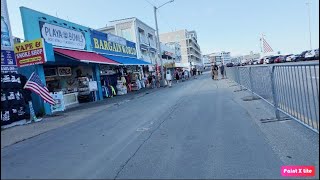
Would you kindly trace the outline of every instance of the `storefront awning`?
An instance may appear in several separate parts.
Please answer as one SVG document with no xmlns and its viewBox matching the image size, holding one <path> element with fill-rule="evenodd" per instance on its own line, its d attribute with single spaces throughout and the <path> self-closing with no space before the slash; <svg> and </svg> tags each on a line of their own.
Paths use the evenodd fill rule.
<svg viewBox="0 0 320 180">
<path fill-rule="evenodd" d="M 111 59 L 115 61 L 124 65 L 151 65 L 151 63 L 135 58 L 123 57 L 118 56 L 108 55 L 103 54 L 103 56 L 109 59 Z"/>
<path fill-rule="evenodd" d="M 74 50 L 64 49 L 58 48 L 54 48 L 54 52 L 60 55 L 65 56 L 72 59 L 78 60 L 82 62 L 86 62 L 102 64 L 108 64 L 119 65 L 119 63 L 108 58 L 93 52 L 80 51 Z"/>
</svg>

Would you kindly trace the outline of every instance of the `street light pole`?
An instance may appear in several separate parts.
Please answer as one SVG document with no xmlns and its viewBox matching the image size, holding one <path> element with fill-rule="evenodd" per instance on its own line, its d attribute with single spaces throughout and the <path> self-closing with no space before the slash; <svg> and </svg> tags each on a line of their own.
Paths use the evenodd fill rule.
<svg viewBox="0 0 320 180">
<path fill-rule="evenodd" d="M 165 5 L 169 3 L 171 3 L 175 0 L 171 0 L 167 2 L 158 7 L 154 6 L 154 12 L 155 22 L 157 35 L 158 57 L 160 61 L 161 67 L 160 69 L 161 77 L 160 85 L 163 86 L 164 86 L 164 76 L 163 67 L 163 63 L 161 55 L 161 48 L 160 41 L 159 32 L 157 18 L 157 9 L 158 9 Z"/>
<path fill-rule="evenodd" d="M 309 28 L 309 36 L 310 50 L 312 50 L 311 34 L 311 22 L 310 18 L 311 20 L 310 9 L 310 4 L 309 0 L 306 4 L 308 7 L 308 14 Z"/>
</svg>

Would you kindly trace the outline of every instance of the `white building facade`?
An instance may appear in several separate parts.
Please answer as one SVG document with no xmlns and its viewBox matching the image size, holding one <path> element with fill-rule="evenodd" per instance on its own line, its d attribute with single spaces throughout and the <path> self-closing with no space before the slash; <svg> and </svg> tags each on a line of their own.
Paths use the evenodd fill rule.
<svg viewBox="0 0 320 180">
<path fill-rule="evenodd" d="M 208 68 L 211 67 L 212 63 L 210 57 L 207 55 L 203 55 L 202 57 L 202 61 L 204 68 Z"/>
<path fill-rule="evenodd" d="M 230 63 L 232 58 L 231 57 L 231 53 L 229 52 L 221 51 L 223 52 L 219 52 L 208 54 L 208 55 L 212 61 L 214 63 L 218 65 L 224 64 L 225 66 L 228 63 Z"/>
<path fill-rule="evenodd" d="M 123 19 L 118 20 L 110 21 L 110 26 L 108 26 L 97 29 L 102 32 L 114 34 L 118 36 L 120 36 L 128 40 L 136 43 L 137 55 L 138 58 L 151 63 L 154 65 L 157 63 L 160 65 L 159 59 L 157 55 L 158 52 L 157 47 L 157 41 L 155 29 L 154 29 L 137 18 L 133 17 L 129 18 Z"/>
<path fill-rule="evenodd" d="M 164 33 L 160 34 L 160 41 L 164 43 L 178 43 L 181 47 L 181 62 L 180 66 L 184 68 L 189 69 L 189 71 L 192 66 L 202 66 L 202 57 L 200 47 L 197 41 L 197 33 L 194 31 L 188 31 L 184 29 L 185 30 L 180 30 L 172 32 Z"/>
<path fill-rule="evenodd" d="M 167 68 L 174 68 L 178 66 L 181 62 L 181 46 L 177 43 L 161 43 L 161 56 L 163 63 L 164 67 Z"/>
</svg>

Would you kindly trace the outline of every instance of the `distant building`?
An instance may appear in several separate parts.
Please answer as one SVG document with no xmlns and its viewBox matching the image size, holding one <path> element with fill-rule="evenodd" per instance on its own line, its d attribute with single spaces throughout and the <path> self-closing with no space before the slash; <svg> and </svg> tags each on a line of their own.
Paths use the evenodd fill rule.
<svg viewBox="0 0 320 180">
<path fill-rule="evenodd" d="M 206 55 L 203 55 L 202 58 L 202 62 L 204 67 L 206 68 L 211 67 L 212 63 L 211 58 L 210 60 L 210 56 Z"/>
<path fill-rule="evenodd" d="M 178 43 L 181 47 L 181 67 L 183 67 L 188 69 L 192 67 L 193 66 L 202 66 L 202 57 L 200 47 L 197 41 L 197 35 L 195 31 L 179 30 L 177 31 L 160 34 L 160 41 L 164 43 Z"/>
<path fill-rule="evenodd" d="M 161 43 L 161 56 L 163 63 L 164 67 L 167 68 L 173 68 L 177 67 L 177 63 L 178 65 L 181 61 L 181 49 L 179 44 L 177 43 Z"/>
<path fill-rule="evenodd" d="M 213 63 L 217 64 L 217 65 L 230 63 L 231 62 L 231 58 L 230 54 L 232 53 L 223 51 L 222 52 L 212 53 L 207 55 L 210 57 L 210 58 L 212 62 Z"/>
<path fill-rule="evenodd" d="M 247 62 L 254 60 L 258 60 L 260 57 L 260 53 L 256 53 L 250 52 L 250 54 L 246 55 L 243 56 L 243 60 Z"/>
</svg>

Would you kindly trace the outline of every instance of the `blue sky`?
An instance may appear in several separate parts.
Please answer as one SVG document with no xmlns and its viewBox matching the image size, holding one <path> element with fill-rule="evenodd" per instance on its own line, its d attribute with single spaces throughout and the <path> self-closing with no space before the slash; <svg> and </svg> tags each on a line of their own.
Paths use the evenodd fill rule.
<svg viewBox="0 0 320 180">
<path fill-rule="evenodd" d="M 166 5 L 159 9 L 158 18 L 160 33 L 181 29 L 196 30 L 198 35 L 198 41 L 203 54 L 221 51 L 230 51 L 232 55 L 248 54 L 251 51 L 260 52 L 259 37 L 262 32 L 266 35 L 266 39 L 273 49 L 282 53 L 298 53 L 309 48 L 309 40 L 308 17 L 307 8 L 306 4 L 307 0 L 175 0 L 174 2 Z M 93 28 L 99 28 L 104 26 L 112 20 L 130 17 L 136 17 L 154 28 L 154 22 L 153 9 L 150 4 L 160 5 L 168 0 L 7 0 L 9 13 L 13 35 L 19 37 L 23 37 L 23 32 L 20 12 L 18 7 L 23 6 L 64 19 L 86 26 Z M 319 48 L 319 0 L 309 0 L 311 3 L 311 21 L 312 43 L 313 48 Z"/>
</svg>

